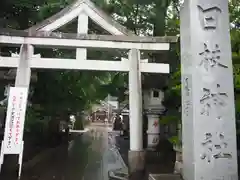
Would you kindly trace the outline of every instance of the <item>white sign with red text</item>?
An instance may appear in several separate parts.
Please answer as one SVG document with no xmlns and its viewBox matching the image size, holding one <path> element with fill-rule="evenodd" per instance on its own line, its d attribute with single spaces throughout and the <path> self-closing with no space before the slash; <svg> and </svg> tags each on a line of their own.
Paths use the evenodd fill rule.
<svg viewBox="0 0 240 180">
<path fill-rule="evenodd" d="M 18 160 L 19 167 L 19 171 L 18 175 L 20 179 L 22 166 L 22 161 L 24 145 L 23 136 L 24 128 L 25 116 L 27 101 L 28 92 L 28 88 L 20 87 L 10 87 L 8 102 L 6 121 L 5 126 L 4 139 L 2 142 L 0 157 L 0 172 L 1 170 L 1 166 L 3 163 L 4 159 L 4 155 L 9 154 L 18 154 L 19 156 L 19 162 Z"/>
<path fill-rule="evenodd" d="M 3 145 L 4 145 L 3 149 L 3 153 L 6 154 L 20 154 L 22 151 L 22 143 L 24 127 L 25 116 L 26 108 L 27 101 L 28 89 L 23 87 L 12 87 L 11 86 L 9 95 L 7 112 L 5 128 Z"/>
</svg>

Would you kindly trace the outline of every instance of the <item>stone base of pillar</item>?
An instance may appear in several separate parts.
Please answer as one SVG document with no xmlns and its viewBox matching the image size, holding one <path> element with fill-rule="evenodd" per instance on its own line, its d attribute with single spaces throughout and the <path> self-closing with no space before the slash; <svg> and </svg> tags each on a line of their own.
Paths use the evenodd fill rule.
<svg viewBox="0 0 240 180">
<path fill-rule="evenodd" d="M 145 151 L 129 151 L 128 154 L 128 162 L 129 180 L 148 180 L 145 168 L 145 158 L 146 154 Z"/>
<path fill-rule="evenodd" d="M 182 165 L 183 167 L 182 158 L 182 152 L 178 150 L 176 152 L 176 159 L 175 163 L 174 172 L 176 174 L 181 174 L 182 176 Z"/>
</svg>

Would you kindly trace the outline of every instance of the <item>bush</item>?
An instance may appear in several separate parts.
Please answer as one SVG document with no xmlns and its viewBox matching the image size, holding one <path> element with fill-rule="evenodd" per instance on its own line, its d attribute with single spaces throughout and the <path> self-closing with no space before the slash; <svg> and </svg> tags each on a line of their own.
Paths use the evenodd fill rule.
<svg viewBox="0 0 240 180">
<path fill-rule="evenodd" d="M 26 138 L 30 139 L 35 142 L 43 142 L 47 139 L 48 133 L 48 121 L 50 121 L 46 118 L 40 118 L 37 112 L 32 108 L 28 108 L 26 114 L 24 130 L 25 134 L 26 133 L 28 137 Z"/>
</svg>

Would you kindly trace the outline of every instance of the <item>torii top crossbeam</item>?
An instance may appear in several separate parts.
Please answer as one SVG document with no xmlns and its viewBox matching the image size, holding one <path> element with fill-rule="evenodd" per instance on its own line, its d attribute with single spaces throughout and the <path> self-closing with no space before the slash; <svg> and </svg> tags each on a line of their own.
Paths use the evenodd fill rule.
<svg viewBox="0 0 240 180">
<path fill-rule="evenodd" d="M 80 60 L 87 60 L 87 48 L 98 48 L 121 49 L 134 49 L 156 51 L 162 50 L 165 51 L 169 50 L 171 44 L 177 42 L 178 37 L 140 37 L 135 35 L 113 19 L 96 6 L 89 0 L 76 0 L 75 2 L 53 16 L 34 26 L 24 31 L 4 29 L 0 29 L 0 44 L 5 44 L 18 45 L 27 44 L 44 47 L 67 48 L 76 48 L 77 53 L 76 55 L 76 59 L 70 59 L 78 61 L 68 61 L 70 60 L 68 59 L 44 58 L 32 56 L 29 64 L 31 68 L 69 69 L 96 70 L 123 71 L 129 71 L 129 62 L 124 60 L 120 61 L 105 61 L 95 60 L 79 61 Z M 163 73 L 169 73 L 169 67 L 167 64 L 145 63 L 140 68 L 142 72 Z M 88 35 L 88 18 L 90 18 L 96 23 L 113 35 Z M 78 18 L 78 33 L 76 34 L 53 32 L 53 31 L 66 24 L 74 20 L 76 18 Z M 0 67 L 18 67 L 18 61 L 20 60 L 16 57 L 0 57 Z"/>
<path fill-rule="evenodd" d="M 27 32 L 23 31 L 3 29 L 0 29 L 0 43 L 9 44 L 30 44 L 40 46 L 68 47 L 76 48 L 76 47 L 99 48 L 105 48 L 128 49 L 135 48 L 141 50 L 169 50 L 169 43 L 176 42 L 177 38 L 175 37 L 148 37 L 128 36 L 124 36 L 120 35 L 116 36 L 106 35 L 88 35 L 80 34 L 60 33 L 37 31 L 32 32 L 32 31 Z"/>
</svg>

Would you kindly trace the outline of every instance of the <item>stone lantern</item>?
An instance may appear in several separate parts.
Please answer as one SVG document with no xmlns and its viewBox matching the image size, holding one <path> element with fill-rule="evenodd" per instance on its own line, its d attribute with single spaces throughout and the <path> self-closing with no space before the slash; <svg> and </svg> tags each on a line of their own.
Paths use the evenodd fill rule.
<svg viewBox="0 0 240 180">
<path fill-rule="evenodd" d="M 163 105 L 162 106 L 162 102 L 164 98 L 164 94 L 162 90 L 158 89 L 151 89 L 149 90 L 145 90 L 143 93 L 143 104 L 144 110 L 146 113 L 148 121 L 148 127 L 147 131 L 148 137 L 147 144 L 147 148 L 150 149 L 154 150 L 157 146 L 159 142 L 160 136 L 160 125 L 159 123 L 161 114 L 163 113 L 165 109 Z"/>
</svg>

